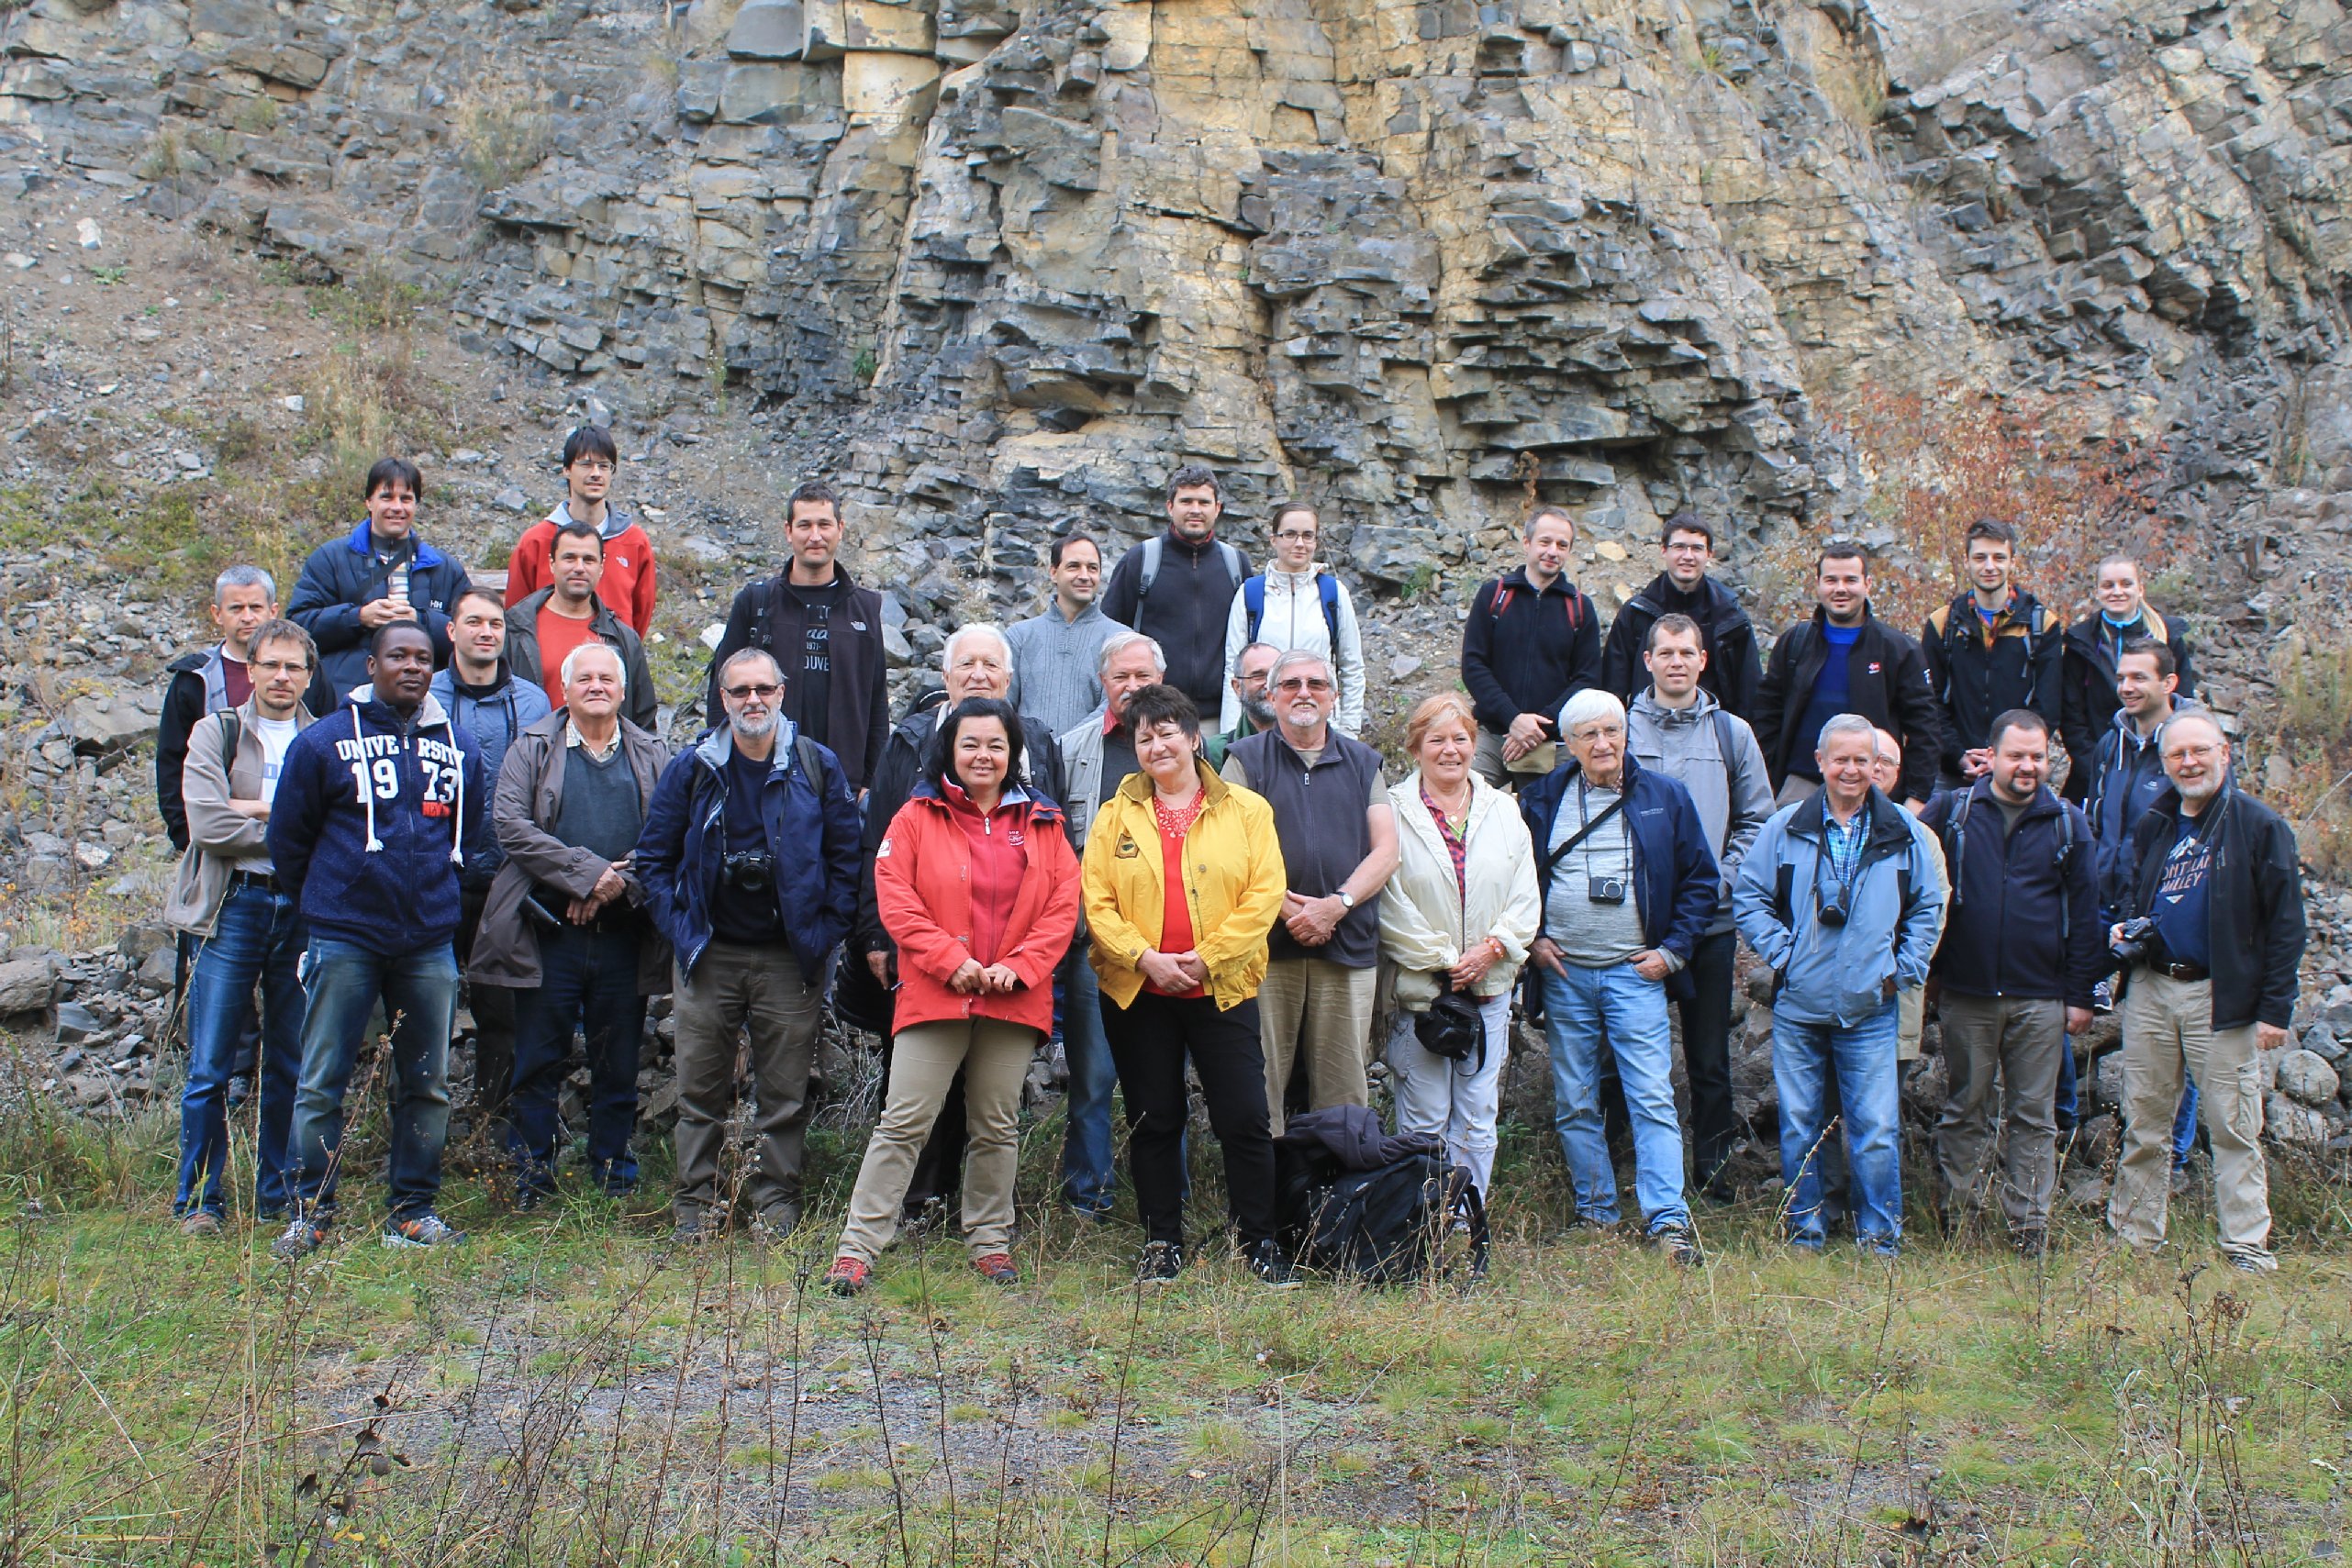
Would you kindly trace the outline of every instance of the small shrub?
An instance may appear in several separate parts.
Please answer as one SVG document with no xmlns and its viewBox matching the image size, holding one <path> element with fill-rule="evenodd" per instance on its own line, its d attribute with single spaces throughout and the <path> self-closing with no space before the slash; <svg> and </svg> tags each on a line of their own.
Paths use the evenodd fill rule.
<svg viewBox="0 0 2352 1568">
<path fill-rule="evenodd" d="M 500 95 L 497 89 L 485 88 L 466 92 L 459 100 L 454 119 L 463 168 L 485 190 L 496 190 L 509 184 L 545 158 L 552 141 L 552 125 L 550 115 Z"/>
</svg>

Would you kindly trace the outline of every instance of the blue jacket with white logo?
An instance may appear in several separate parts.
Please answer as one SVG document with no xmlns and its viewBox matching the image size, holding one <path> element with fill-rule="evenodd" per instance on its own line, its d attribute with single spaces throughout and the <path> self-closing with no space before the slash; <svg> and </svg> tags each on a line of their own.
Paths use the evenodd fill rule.
<svg viewBox="0 0 2352 1568">
<path fill-rule="evenodd" d="M 370 522 L 363 518 L 348 538 L 318 546 L 306 561 L 286 608 L 287 617 L 309 631 L 318 650 L 321 676 L 331 692 L 345 693 L 367 681 L 368 641 L 373 633 L 361 624 L 360 606 L 386 596 L 392 570 L 380 563 L 373 544 Z M 452 651 L 448 612 L 470 581 L 463 565 L 412 534 L 416 550 L 404 567 L 408 575 L 408 595 L 418 623 L 432 639 L 436 666 L 446 665 Z"/>
<path fill-rule="evenodd" d="M 266 837 L 276 878 L 296 901 L 312 932 L 390 956 L 449 943 L 460 921 L 460 876 L 468 859 L 486 855 L 491 842 L 484 821 L 486 787 L 475 740 L 429 695 L 413 718 L 404 719 L 363 685 L 331 715 L 303 730 L 287 749 Z"/>
</svg>

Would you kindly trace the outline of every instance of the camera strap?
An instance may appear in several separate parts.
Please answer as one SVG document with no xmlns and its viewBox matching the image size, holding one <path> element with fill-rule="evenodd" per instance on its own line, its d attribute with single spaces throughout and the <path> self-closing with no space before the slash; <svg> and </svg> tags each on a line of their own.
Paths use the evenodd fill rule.
<svg viewBox="0 0 2352 1568">
<path fill-rule="evenodd" d="M 1626 794 L 1621 791 L 1616 798 L 1597 816 L 1585 822 L 1576 833 L 1549 853 L 1545 862 L 1545 873 L 1553 871 L 1564 857 L 1577 847 L 1580 842 L 1623 808 Z"/>
</svg>

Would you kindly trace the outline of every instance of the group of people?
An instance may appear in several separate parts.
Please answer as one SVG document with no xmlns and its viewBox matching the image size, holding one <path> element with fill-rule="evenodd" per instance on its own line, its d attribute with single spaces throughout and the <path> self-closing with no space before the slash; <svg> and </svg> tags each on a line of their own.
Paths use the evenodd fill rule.
<svg viewBox="0 0 2352 1568">
<path fill-rule="evenodd" d="M 503 595 L 477 587 L 415 530 L 422 478 L 398 459 L 369 473 L 363 522 L 310 556 L 284 617 L 265 573 L 232 567 L 214 592 L 220 643 L 173 666 L 158 758 L 159 804 L 184 853 L 170 914 L 193 960 L 177 1218 L 195 1234 L 220 1229 L 231 1103 L 252 1084 L 256 1206 L 297 1256 L 329 1233 L 348 1085 L 378 1006 L 392 1035 L 388 1245 L 460 1240 L 434 1209 L 450 1109 L 447 1058 L 462 975 L 476 1025 L 475 1106 L 502 1125 L 522 1207 L 557 1190 L 560 1088 L 585 1041 L 587 1178 L 615 1194 L 635 1186 L 636 1080 L 649 995 L 672 995 L 678 1098 L 673 1234 L 698 1242 L 741 1218 L 775 1236 L 798 1228 L 813 1046 L 822 1014 L 856 983 L 886 996 L 886 1089 L 827 1283 L 854 1293 L 908 1218 L 955 1196 L 979 1274 L 1010 1284 L 1021 1091 L 1039 1049 L 1058 1046 L 1068 1076 L 1059 1198 L 1083 1217 L 1106 1218 L 1117 1185 L 1111 1090 L 1121 1093 L 1144 1280 L 1175 1280 L 1187 1265 L 1186 1135 L 1195 1079 L 1224 1163 L 1231 1229 L 1249 1270 L 1276 1286 L 1294 1280 L 1275 1218 L 1275 1141 L 1299 1110 L 1370 1106 L 1374 1051 L 1384 1051 L 1398 1131 L 1430 1137 L 1487 1194 L 1514 1005 L 1544 1031 L 1577 1224 L 1622 1223 L 1611 1125 L 1630 1149 L 1641 1234 L 1680 1262 L 1702 1259 L 1691 1200 L 1732 1198 L 1731 1029 L 1740 941 L 1768 969 L 1787 1235 L 1818 1248 L 1843 1215 L 1875 1251 L 1901 1243 L 1900 1074 L 1936 1006 L 1949 1084 L 1934 1139 L 1937 1207 L 1954 1224 L 1993 1206 L 2023 1252 L 2045 1247 L 2060 1125 L 2075 1114 L 2074 1035 L 2122 994 L 2126 1133 L 2109 1218 L 2126 1241 L 2161 1242 L 2173 1165 L 2203 1124 L 2228 1261 L 2271 1268 L 2256 1062 L 2291 1015 L 2303 929 L 2292 833 L 2236 784 L 2224 728 L 2193 702 L 2186 641 L 2144 601 L 2136 562 L 2101 562 L 2091 616 L 2069 628 L 2015 583 L 2016 536 L 1992 518 L 1967 530 L 1966 586 L 1912 639 L 1872 615 L 1867 552 L 1833 540 L 1815 562 L 1816 612 L 1760 651 L 1746 613 L 1712 573 L 1714 532 L 1689 512 L 1664 525 L 1659 574 L 1607 623 L 1572 579 L 1574 518 L 1545 506 L 1525 520 L 1522 565 L 1477 590 L 1462 638 L 1461 683 L 1410 712 L 1401 779 L 1367 742 L 1362 642 L 1353 597 L 1318 559 L 1315 509 L 1277 507 L 1265 573 L 1221 534 L 1221 487 L 1205 467 L 1171 476 L 1165 531 L 1106 562 L 1082 531 L 1053 541 L 1042 614 L 946 638 L 937 695 L 891 722 L 881 597 L 843 571 L 839 497 L 812 482 L 786 498 L 784 568 L 738 593 L 710 661 L 704 733 L 666 747 L 643 651 L 657 580 L 652 542 L 612 501 L 613 442 L 591 427 L 565 443 L 566 498 L 518 541 Z M 752 1066 L 751 1154 L 736 1191 L 719 1183 L 741 1038 Z M 1673 1083 L 1677 1013 L 1689 1086 L 1687 1117 Z"/>
</svg>

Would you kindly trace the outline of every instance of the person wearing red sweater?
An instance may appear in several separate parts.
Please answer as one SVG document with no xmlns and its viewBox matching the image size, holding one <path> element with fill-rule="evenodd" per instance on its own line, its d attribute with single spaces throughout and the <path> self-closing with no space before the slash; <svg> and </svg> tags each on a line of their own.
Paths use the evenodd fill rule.
<svg viewBox="0 0 2352 1568">
<path fill-rule="evenodd" d="M 605 572 L 596 596 L 641 638 L 649 632 L 656 598 L 656 562 L 652 544 L 640 524 L 608 499 L 617 464 L 617 448 L 610 432 L 597 426 L 583 426 L 567 436 L 563 453 L 563 471 L 567 485 L 567 498 L 523 532 L 510 557 L 505 599 L 509 610 L 534 593 L 552 586 L 551 549 L 554 534 L 570 520 L 595 526 L 605 543 Z"/>
<path fill-rule="evenodd" d="M 1009 1286 L 1019 1282 L 1010 1256 L 1020 1099 L 1028 1066 L 1053 1022 L 1053 977 L 1076 927 L 1079 879 L 1059 806 L 1020 787 L 1022 727 L 1013 707 L 999 698 L 967 698 L 941 724 L 925 776 L 892 820 L 875 856 L 876 895 L 886 929 L 897 947 L 899 973 L 889 1096 L 865 1151 L 828 1284 L 837 1295 L 853 1295 L 865 1284 L 874 1261 L 894 1238 L 913 1165 L 959 1067 L 964 1073 L 968 1139 L 963 1217 L 975 1268 L 988 1281 Z"/>
</svg>

